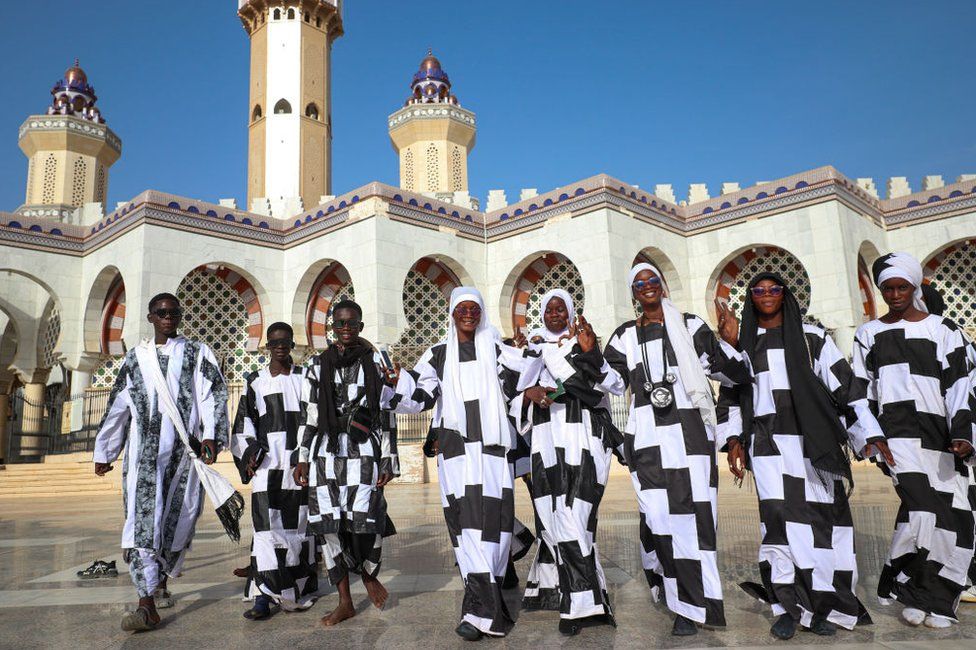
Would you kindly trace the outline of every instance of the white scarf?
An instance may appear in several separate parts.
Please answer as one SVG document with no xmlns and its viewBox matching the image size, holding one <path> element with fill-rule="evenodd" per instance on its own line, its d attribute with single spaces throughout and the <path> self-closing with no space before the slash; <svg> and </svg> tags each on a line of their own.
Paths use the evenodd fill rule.
<svg viewBox="0 0 976 650">
<path fill-rule="evenodd" d="M 479 400 L 481 418 L 482 441 L 485 446 L 493 445 L 511 449 L 513 440 L 498 372 L 498 346 L 501 341 L 500 334 L 491 324 L 480 292 L 472 287 L 457 287 L 451 292 L 444 372 L 442 384 L 443 427 L 458 431 L 467 438 L 466 415 L 464 407 L 465 398 Z M 471 385 L 462 387 L 459 354 L 459 340 L 453 313 L 458 304 L 465 301 L 475 302 L 482 310 L 474 339 L 478 380 Z"/>
<path fill-rule="evenodd" d="M 875 277 L 875 282 L 879 289 L 885 281 L 894 278 L 904 279 L 914 286 L 913 303 L 916 309 L 928 314 L 928 309 L 924 301 L 922 287 L 924 274 L 921 265 L 916 258 L 905 252 L 894 252 L 882 258 L 885 268 Z"/>
<path fill-rule="evenodd" d="M 687 328 L 683 314 L 668 297 L 669 291 L 662 275 L 656 267 L 647 263 L 639 263 L 632 268 L 628 277 L 628 286 L 633 296 L 632 286 L 637 275 L 643 271 L 650 271 L 660 279 L 663 293 L 662 304 L 664 315 L 664 325 L 678 364 L 680 380 L 692 405 L 698 409 L 706 425 L 715 426 L 716 422 L 714 397 L 691 335 Z"/>
<path fill-rule="evenodd" d="M 154 387 L 160 412 L 171 421 L 192 462 L 197 475 L 214 508 L 218 509 L 230 500 L 236 495 L 236 491 L 230 482 L 217 471 L 198 458 L 191 445 L 184 421 L 173 398 L 170 387 L 162 373 L 154 340 L 147 337 L 136 349 L 136 355 L 141 370 L 147 374 Z M 174 380 L 177 365 L 171 357 L 167 374 Z"/>
</svg>

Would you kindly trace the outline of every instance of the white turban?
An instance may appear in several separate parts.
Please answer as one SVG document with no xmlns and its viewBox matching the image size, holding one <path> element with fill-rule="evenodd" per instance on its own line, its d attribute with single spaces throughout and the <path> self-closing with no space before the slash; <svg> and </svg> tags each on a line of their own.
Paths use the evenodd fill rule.
<svg viewBox="0 0 976 650">
<path fill-rule="evenodd" d="M 885 281 L 894 278 L 904 279 L 914 286 L 913 304 L 915 308 L 928 314 L 928 309 L 924 301 L 922 287 L 924 274 L 921 265 L 918 260 L 908 253 L 902 252 L 894 252 L 878 259 L 873 266 L 875 284 L 880 288 Z"/>
</svg>

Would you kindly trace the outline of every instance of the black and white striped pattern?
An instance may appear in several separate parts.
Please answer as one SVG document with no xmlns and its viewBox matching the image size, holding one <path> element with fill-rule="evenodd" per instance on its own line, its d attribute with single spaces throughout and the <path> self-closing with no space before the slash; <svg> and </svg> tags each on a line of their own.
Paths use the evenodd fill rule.
<svg viewBox="0 0 976 650">
<path fill-rule="evenodd" d="M 954 620 L 960 593 L 967 587 L 974 548 L 974 511 L 976 494 L 969 480 L 969 467 L 975 459 L 959 460 L 948 447 L 956 439 L 972 443 L 974 433 L 970 371 L 966 340 L 957 325 L 940 316 L 930 315 L 918 322 L 900 321 L 888 324 L 876 319 L 859 327 L 855 335 L 854 368 L 857 375 L 868 381 L 868 398 L 888 441 L 896 467 L 881 466 L 890 477 L 901 500 L 889 556 L 879 580 L 878 593 L 883 602 L 893 600 L 935 616 Z"/>
<path fill-rule="evenodd" d="M 157 567 L 141 573 L 145 579 L 135 580 L 141 597 L 150 595 L 155 588 L 152 577 L 177 572 L 167 558 L 176 557 L 190 545 L 203 502 L 203 492 L 195 470 L 171 421 L 158 410 L 154 384 L 140 368 L 134 348 L 128 352 L 118 373 L 95 443 L 94 463 L 113 463 L 125 449 L 122 465 L 125 521 L 122 533 L 122 549 L 140 551 L 140 558 L 157 562 Z M 227 388 L 213 353 L 205 344 L 178 336 L 155 348 L 160 365 L 190 435 L 202 440 L 216 440 L 219 449 L 228 443 Z M 179 372 L 167 373 L 170 364 L 178 364 Z"/>
<path fill-rule="evenodd" d="M 718 571 L 716 538 L 717 500 L 716 434 L 714 425 L 706 425 L 700 410 L 692 405 L 683 386 L 673 349 L 664 345 L 664 325 L 647 324 L 641 337 L 655 377 L 660 375 L 666 349 L 667 369 L 676 376 L 673 404 L 664 408 L 654 408 L 644 387 L 645 377 L 643 357 L 638 342 L 637 323 L 632 320 L 623 324 L 613 333 L 604 352 L 605 359 L 620 378 L 612 390 L 619 395 L 627 385 L 633 393 L 624 438 L 624 455 L 632 476 L 641 515 L 642 562 L 654 599 L 659 599 L 662 590 L 668 609 L 693 621 L 711 626 L 725 626 L 725 618 L 721 582 Z M 750 378 L 748 367 L 741 354 L 717 339 L 705 322 L 695 315 L 685 314 L 684 321 L 706 374 L 723 385 L 747 382 Z"/>
<path fill-rule="evenodd" d="M 853 629 L 864 609 L 855 594 L 857 573 L 853 523 L 845 483 L 838 477 L 825 476 L 826 485 L 807 457 L 793 402 L 803 398 L 792 393 L 787 372 L 782 328 L 759 329 L 752 359 L 754 416 L 748 451 L 758 493 L 762 540 L 759 551 L 760 576 L 775 617 L 787 613 L 808 629 L 814 617 L 824 618 L 847 629 Z M 845 405 L 838 415 L 847 426 L 851 448 L 860 453 L 867 443 L 885 439 L 866 399 L 866 382 L 855 377 L 849 363 L 823 329 L 810 325 L 803 326 L 812 360 L 814 373 L 839 405 Z M 733 412 L 718 429 L 720 442 L 742 434 L 738 392 L 735 388 L 721 387 L 718 412 Z"/>
<path fill-rule="evenodd" d="M 514 469 L 512 459 L 503 446 L 482 444 L 481 435 L 482 414 L 478 397 L 479 383 L 464 375 L 469 369 L 478 377 L 474 343 L 460 343 L 459 348 L 461 383 L 466 396 L 462 409 L 466 416 L 467 436 L 443 426 L 443 403 L 441 385 L 444 380 L 446 343 L 441 342 L 427 350 L 413 370 L 401 372 L 393 403 L 397 412 L 414 413 L 433 408 L 431 432 L 436 438 L 438 449 L 438 472 L 445 517 L 460 572 L 465 583 L 462 618 L 486 634 L 502 636 L 511 630 L 514 623 L 502 595 L 501 586 L 510 557 L 514 524 Z M 506 400 L 514 399 L 523 353 L 508 346 L 498 344 L 498 374 Z M 512 426 L 513 447 L 515 432 Z"/>
<path fill-rule="evenodd" d="M 529 573 L 523 599 L 523 608 L 558 610 L 562 618 L 572 619 L 601 615 L 613 616 L 596 544 L 597 512 L 607 483 L 613 452 L 624 443 L 615 428 L 606 425 L 609 420 L 605 399 L 597 387 L 610 389 L 616 377 L 597 350 L 584 354 L 572 340 L 560 347 L 555 344 L 542 345 L 541 357 L 551 378 L 561 381 L 568 392 L 547 408 L 532 407 L 531 429 L 532 469 L 531 489 L 539 530 L 539 548 Z M 592 403 L 601 403 L 596 409 L 588 407 L 577 394 L 587 395 Z"/>
<path fill-rule="evenodd" d="M 331 583 L 337 584 L 351 571 L 376 577 L 379 571 L 383 538 L 395 534 L 396 530 L 388 515 L 384 490 L 376 485 L 381 474 L 400 475 L 396 443 L 396 416 L 388 409 L 393 390 L 386 386 L 382 387 L 380 425 L 365 442 L 359 444 L 346 433 L 339 434 L 337 453 L 327 452 L 328 442 L 319 430 L 319 391 L 328 389 L 336 391 L 336 403 L 366 404 L 366 389 L 363 368 L 358 362 L 346 369 L 336 368 L 330 385 L 324 385 L 319 376 L 321 365 L 316 356 L 306 369 L 302 391 L 299 433 L 301 444 L 299 460 L 310 463 L 309 484 L 309 529 L 322 538 L 323 558 Z M 374 352 L 372 362 L 381 365 L 380 355 Z"/>
<path fill-rule="evenodd" d="M 297 485 L 293 479 L 292 466 L 298 447 L 298 426 L 303 370 L 294 366 L 291 373 L 274 376 L 266 368 L 246 376 L 246 389 L 238 406 L 231 448 L 242 477 L 252 485 L 251 512 L 254 532 L 251 550 L 251 570 L 245 593 L 248 598 L 263 594 L 270 597 L 287 610 L 301 609 L 311 606 L 318 585 L 315 538 L 307 530 L 308 506 L 308 488 Z M 247 467 L 255 455 L 263 452 L 264 456 L 253 477 L 248 478 Z"/>
</svg>

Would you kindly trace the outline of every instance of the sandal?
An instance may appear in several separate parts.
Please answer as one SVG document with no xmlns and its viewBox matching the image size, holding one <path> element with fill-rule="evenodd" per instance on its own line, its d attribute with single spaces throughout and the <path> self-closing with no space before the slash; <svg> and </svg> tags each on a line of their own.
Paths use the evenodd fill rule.
<svg viewBox="0 0 976 650">
<path fill-rule="evenodd" d="M 130 632 L 149 631 L 154 629 L 158 626 L 158 622 L 155 623 L 150 620 L 149 610 L 144 607 L 138 607 L 136 610 L 126 613 L 121 622 L 121 630 Z"/>
</svg>

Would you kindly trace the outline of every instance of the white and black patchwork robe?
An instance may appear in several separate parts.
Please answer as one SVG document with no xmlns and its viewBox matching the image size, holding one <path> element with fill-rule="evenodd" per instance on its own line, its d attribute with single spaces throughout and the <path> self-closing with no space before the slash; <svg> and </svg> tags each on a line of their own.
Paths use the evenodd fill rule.
<svg viewBox="0 0 976 650">
<path fill-rule="evenodd" d="M 646 378 L 636 322 L 632 320 L 623 324 L 613 333 L 604 351 L 604 358 L 632 392 L 628 421 L 624 434 L 624 456 L 631 473 L 641 515 L 642 561 L 653 598 L 658 601 L 662 590 L 668 609 L 693 621 L 710 626 L 725 626 L 721 580 L 718 572 L 716 536 L 718 479 L 716 463 L 716 426 L 706 424 L 699 410 L 691 404 L 681 380 L 677 362 L 670 344 L 665 346 L 664 325 L 651 323 L 642 328 L 641 338 L 655 382 L 661 376 L 666 353 L 666 369 L 676 377 L 673 404 L 663 408 L 654 407 L 644 386 Z M 686 313 L 684 319 L 705 373 L 713 380 L 727 386 L 750 381 L 748 364 L 741 354 L 716 336 L 702 318 Z"/>
<path fill-rule="evenodd" d="M 855 592 L 858 577 L 852 517 L 845 483 L 840 477 L 824 475 L 816 470 L 805 453 L 804 441 L 794 408 L 794 399 L 804 399 L 792 393 L 787 370 L 782 328 L 765 329 L 760 327 L 757 332 L 754 355 L 750 359 L 753 376 L 753 423 L 747 450 L 757 489 L 762 540 L 759 551 L 759 571 L 766 597 L 776 617 L 788 612 L 800 624 L 809 628 L 815 615 L 851 630 L 865 611 Z M 857 378 L 847 360 L 824 330 L 811 324 L 802 326 L 813 363 L 813 372 L 839 407 L 838 417 L 848 430 L 850 448 L 859 453 L 869 443 L 885 439 L 867 401 L 865 381 Z M 718 428 L 720 442 L 743 434 L 738 389 L 721 387 L 718 410 L 724 421 Z"/>
<path fill-rule="evenodd" d="M 974 551 L 974 514 L 976 494 L 969 480 L 969 467 L 975 459 L 960 460 L 948 448 L 954 439 L 973 443 L 974 428 L 966 341 L 960 329 L 948 319 L 931 314 L 919 322 L 900 321 L 888 324 L 876 319 L 859 327 L 855 335 L 854 368 L 857 375 L 868 381 L 868 399 L 879 420 L 896 463 L 895 467 L 880 466 L 891 477 L 900 500 L 890 552 L 879 581 L 878 594 L 883 603 L 893 600 L 930 614 L 954 620 L 960 595 L 970 582 L 968 574 Z"/>
<path fill-rule="evenodd" d="M 427 350 L 413 369 L 401 372 L 392 404 L 399 413 L 416 413 L 433 408 L 431 435 L 436 441 L 439 483 L 445 517 L 460 572 L 465 584 L 461 618 L 486 634 L 502 636 L 511 630 L 514 623 L 502 595 L 501 587 L 510 557 L 514 525 L 514 460 L 503 446 L 482 444 L 480 423 L 491 414 L 481 414 L 479 399 L 466 400 L 459 410 L 466 413 L 467 438 L 457 430 L 444 428 L 441 384 L 443 380 L 447 342 L 441 342 Z M 518 373 L 523 361 L 523 352 L 509 346 L 498 344 L 498 373 L 505 399 L 511 401 L 517 395 Z M 466 369 L 477 370 L 475 343 L 459 343 L 461 383 L 465 391 L 478 392 L 478 381 L 465 377 Z M 511 428 L 513 448 L 516 434 L 513 424 Z"/>
<path fill-rule="evenodd" d="M 127 353 L 117 376 L 95 443 L 94 463 L 113 463 L 125 448 L 122 466 L 125 521 L 122 533 L 122 549 L 147 551 L 162 563 L 189 547 L 205 496 L 190 457 L 172 423 L 158 408 L 155 386 L 147 369 L 141 368 L 133 348 Z M 228 444 L 227 388 L 213 353 L 205 344 L 178 336 L 156 348 L 161 370 L 167 381 L 187 431 L 193 440 L 215 440 L 219 448 Z M 163 573 L 169 573 L 174 567 L 161 566 Z"/>
<path fill-rule="evenodd" d="M 384 489 L 375 485 L 381 474 L 400 475 L 396 436 L 396 420 L 388 402 L 394 393 L 390 387 L 383 385 L 380 402 L 380 422 L 365 442 L 358 443 L 346 433 L 339 433 L 336 453 L 330 452 L 326 433 L 320 430 L 318 409 L 320 393 L 323 389 L 320 358 L 316 355 L 306 367 L 301 397 L 299 424 L 299 461 L 309 463 L 309 530 L 319 536 L 330 582 L 336 584 L 352 571 L 376 577 L 381 565 L 382 539 L 397 533 L 388 515 Z M 334 376 L 329 379 L 336 396 L 334 403 L 366 406 L 366 386 L 362 365 L 357 362 L 346 368 L 335 368 Z M 380 354 L 374 353 L 372 362 L 381 366 Z M 370 538 L 353 540 L 350 536 L 359 535 Z"/>
<path fill-rule="evenodd" d="M 601 615 L 612 616 L 604 574 L 599 560 L 596 539 L 598 512 L 609 474 L 613 452 L 622 453 L 623 438 L 610 419 L 605 391 L 623 391 L 618 373 L 612 373 L 598 349 L 585 354 L 572 338 L 561 346 L 553 343 L 539 345 L 541 356 L 527 363 L 528 367 L 541 365 L 539 385 L 554 387 L 557 379 L 567 391 L 546 409 L 531 405 L 531 418 L 525 425 L 531 441 L 531 489 L 538 526 L 539 546 L 527 579 L 523 600 L 523 608 L 559 611 L 562 618 L 572 619 Z"/>
<path fill-rule="evenodd" d="M 298 426 L 303 369 L 293 365 L 290 373 L 273 375 L 267 367 L 246 376 L 246 389 L 238 406 L 231 448 L 243 481 L 252 483 L 251 508 L 253 532 L 250 574 L 244 594 L 249 598 L 263 594 L 278 602 L 286 610 L 302 609 L 311 606 L 318 584 L 315 537 L 307 532 L 308 504 L 308 488 L 297 485 L 292 475 L 298 448 Z M 248 474 L 249 464 L 260 453 L 263 457 L 252 478 Z"/>
</svg>

